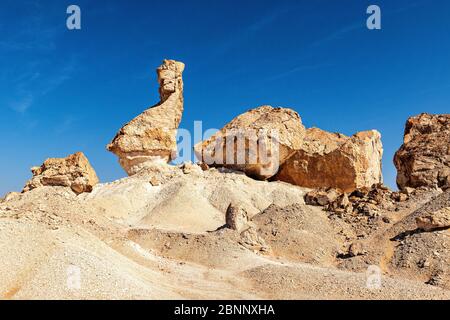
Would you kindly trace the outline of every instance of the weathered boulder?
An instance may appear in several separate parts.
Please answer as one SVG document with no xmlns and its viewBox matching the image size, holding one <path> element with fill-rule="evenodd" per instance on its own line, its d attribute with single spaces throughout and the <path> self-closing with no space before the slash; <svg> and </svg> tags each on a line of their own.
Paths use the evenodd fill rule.
<svg viewBox="0 0 450 320">
<path fill-rule="evenodd" d="M 445 189 L 450 187 L 450 114 L 434 115 L 424 113 L 410 118 L 406 122 L 403 145 L 396 153 L 394 159 L 394 163 L 398 171 L 397 176 L 397 184 L 399 188 L 403 190 L 407 187 L 417 188 L 418 187 L 440 187 Z"/>
<path fill-rule="evenodd" d="M 331 133 L 315 128 L 307 129 L 302 147 L 286 160 L 273 180 L 285 181 L 299 186 L 313 188 L 336 188 L 346 192 L 350 192 L 358 188 L 369 187 L 382 182 L 381 160 L 383 152 L 380 133 L 376 130 L 360 132 L 350 137 L 341 134 Z"/>
<path fill-rule="evenodd" d="M 437 229 L 450 228 L 450 206 L 445 208 L 441 209 L 421 217 L 417 217 L 416 220 L 417 227 L 426 231 L 431 231 Z"/>
<path fill-rule="evenodd" d="M 177 130 L 181 120 L 183 109 L 183 86 L 182 73 L 184 69 L 184 64 L 173 60 L 165 60 L 157 70 L 159 86 L 160 102 L 154 106 L 148 109 L 125 125 L 120 130 L 112 141 L 106 148 L 118 156 L 120 164 L 130 176 L 153 163 L 167 163 L 176 158 L 177 152 L 177 145 L 176 138 Z"/>
<path fill-rule="evenodd" d="M 214 167 L 224 167 L 245 172 L 249 176 L 263 180 L 272 177 L 283 163 L 301 146 L 305 130 L 300 117 L 295 111 L 285 108 L 274 108 L 270 106 L 262 106 L 239 115 L 219 131 L 208 139 L 197 144 L 194 148 L 195 154 L 200 161 Z"/>
<path fill-rule="evenodd" d="M 48 159 L 39 167 L 33 167 L 31 170 L 33 175 L 32 179 L 28 181 L 23 190 L 23 193 L 39 187 L 46 186 L 57 186 L 70 187 L 75 193 L 80 194 L 84 192 L 91 192 L 93 188 L 99 181 L 95 171 L 90 164 L 87 158 L 81 151 L 65 158 L 52 158 Z"/>
<path fill-rule="evenodd" d="M 236 231 L 241 232 L 247 227 L 248 227 L 248 215 L 245 209 L 239 206 L 232 204 L 230 204 L 226 212 L 226 226 L 231 229 Z"/>
</svg>

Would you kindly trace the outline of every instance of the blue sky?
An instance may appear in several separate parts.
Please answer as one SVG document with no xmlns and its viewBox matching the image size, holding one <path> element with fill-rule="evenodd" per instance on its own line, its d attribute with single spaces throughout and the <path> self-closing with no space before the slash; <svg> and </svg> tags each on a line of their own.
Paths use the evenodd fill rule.
<svg viewBox="0 0 450 320">
<path fill-rule="evenodd" d="M 377 129 L 382 133 L 384 148 L 384 176 L 387 184 L 394 187 L 396 171 L 392 163 L 393 154 L 401 144 L 406 118 L 421 112 L 450 113 L 450 2 L 446 0 L 389 1 L 337 0 L 291 1 L 238 0 L 216 1 L 105 1 L 37 1 L 1 0 L 0 7 L 0 145 L 0 195 L 13 190 L 20 190 L 31 175 L 29 168 L 41 164 L 47 157 L 62 157 L 77 151 L 85 152 L 102 181 L 110 181 L 125 176 L 114 155 L 105 150 L 105 146 L 122 125 L 158 101 L 155 69 L 165 57 L 185 61 L 185 110 L 181 127 L 192 130 L 194 120 L 203 120 L 203 128 L 220 128 L 235 116 L 251 108 L 266 104 L 293 108 L 299 113 L 307 127 L 313 126 L 350 135 L 360 130 Z M 71 4 L 80 5 L 82 13 L 82 30 L 70 31 L 66 28 L 66 8 Z M 382 30 L 369 31 L 366 27 L 366 8 L 372 4 L 380 5 L 382 13 Z"/>
</svg>

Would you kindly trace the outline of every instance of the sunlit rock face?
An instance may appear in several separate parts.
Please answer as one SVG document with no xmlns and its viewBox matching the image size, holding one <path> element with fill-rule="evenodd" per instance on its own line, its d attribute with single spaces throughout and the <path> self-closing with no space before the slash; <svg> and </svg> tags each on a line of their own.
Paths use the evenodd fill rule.
<svg viewBox="0 0 450 320">
<path fill-rule="evenodd" d="M 368 188 L 375 184 L 382 183 L 382 157 L 383 151 L 380 133 L 375 130 L 360 132 L 350 137 L 337 133 L 331 133 L 315 128 L 311 128 L 306 131 L 302 147 L 289 158 L 281 167 L 278 173 L 273 179 L 288 182 L 299 186 L 313 188 L 337 188 L 345 192 L 349 192 L 359 188 Z"/>
<path fill-rule="evenodd" d="M 219 131 L 208 139 L 197 144 L 194 148 L 197 158 L 211 166 L 220 167 L 243 171 L 248 175 L 259 180 L 265 180 L 276 174 L 279 168 L 302 144 L 305 129 L 297 112 L 287 108 L 276 108 L 269 106 L 262 106 L 250 110 L 236 117 Z"/>
<path fill-rule="evenodd" d="M 27 192 L 40 187 L 47 186 L 55 186 L 70 187 L 75 193 L 80 194 L 86 192 L 91 192 L 93 188 L 99 181 L 95 171 L 84 154 L 81 151 L 65 158 L 49 158 L 40 166 L 31 169 L 33 175 L 32 179 L 27 182 L 22 192 Z"/>
<path fill-rule="evenodd" d="M 418 187 L 440 187 L 446 189 L 450 187 L 450 114 L 434 115 L 424 113 L 410 118 L 406 122 L 403 146 L 395 153 L 394 162 L 398 171 L 397 176 L 397 184 L 400 189 L 404 189 L 407 187 L 417 188 Z"/>
<path fill-rule="evenodd" d="M 120 164 L 130 176 L 149 166 L 156 163 L 167 163 L 176 158 L 177 150 L 176 135 L 182 117 L 183 109 L 183 86 L 182 73 L 184 70 L 184 64 L 173 60 L 164 60 L 163 64 L 157 68 L 159 86 L 160 102 L 154 106 L 148 109 L 125 125 L 120 130 L 110 144 L 106 148 L 118 156 Z"/>
</svg>

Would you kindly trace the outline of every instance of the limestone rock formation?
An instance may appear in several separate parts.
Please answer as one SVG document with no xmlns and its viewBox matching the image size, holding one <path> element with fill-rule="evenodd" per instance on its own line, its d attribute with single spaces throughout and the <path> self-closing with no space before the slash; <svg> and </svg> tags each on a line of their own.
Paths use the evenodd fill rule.
<svg viewBox="0 0 450 320">
<path fill-rule="evenodd" d="M 441 209 L 434 212 L 426 215 L 422 217 L 417 217 L 416 220 L 417 227 L 426 231 L 431 231 L 437 229 L 446 228 L 450 228 L 450 206 L 445 208 Z"/>
<path fill-rule="evenodd" d="M 380 133 L 376 130 L 360 132 L 350 137 L 345 136 L 341 134 L 331 133 L 315 128 L 307 129 L 301 148 L 290 157 L 281 167 L 278 173 L 273 179 L 287 182 L 304 187 L 315 188 L 337 188 L 345 192 L 349 192 L 362 187 L 370 188 L 371 186 L 382 182 L 381 160 L 383 152 Z"/>
<path fill-rule="evenodd" d="M 183 109 L 183 86 L 182 73 L 184 69 L 184 64 L 173 60 L 165 60 L 157 70 L 159 86 L 160 102 L 154 106 L 148 109 L 121 128 L 117 135 L 107 147 L 107 149 L 117 155 L 121 165 L 129 175 L 133 175 L 150 164 L 159 162 L 166 163 L 174 159 L 177 153 L 177 147 L 176 138 L 177 130 L 181 120 Z"/>
<path fill-rule="evenodd" d="M 434 115 L 424 113 L 417 116 L 412 117 L 407 120 L 405 128 L 404 141 L 402 146 L 396 153 L 394 159 L 395 165 L 398 171 L 397 176 L 397 185 L 402 190 L 408 187 L 416 188 L 420 186 L 450 188 L 450 114 Z"/>
<path fill-rule="evenodd" d="M 248 227 L 248 215 L 245 209 L 241 207 L 236 205 L 230 204 L 226 212 L 226 225 L 231 229 L 241 232 L 247 227 Z"/>
<path fill-rule="evenodd" d="M 305 130 L 300 117 L 295 111 L 285 108 L 274 108 L 270 106 L 262 106 L 239 115 L 218 132 L 208 139 L 196 145 L 194 150 L 199 160 L 213 167 L 224 167 L 245 172 L 249 176 L 263 180 L 272 177 L 278 170 L 280 165 L 296 151 L 301 146 Z"/>
<path fill-rule="evenodd" d="M 33 178 L 29 180 L 23 190 L 23 193 L 39 187 L 46 186 L 57 186 L 70 187 L 77 195 L 86 192 L 91 192 L 93 188 L 99 181 L 95 171 L 90 164 L 87 158 L 81 151 L 65 158 L 52 158 L 48 159 L 39 167 L 33 167 L 31 170 L 33 174 Z"/>
</svg>

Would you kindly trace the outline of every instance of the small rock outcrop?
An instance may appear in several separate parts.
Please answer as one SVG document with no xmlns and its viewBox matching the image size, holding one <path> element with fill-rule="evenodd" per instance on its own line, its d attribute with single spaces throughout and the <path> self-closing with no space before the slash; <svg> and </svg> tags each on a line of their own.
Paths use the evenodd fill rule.
<svg viewBox="0 0 450 320">
<path fill-rule="evenodd" d="M 380 132 L 374 130 L 357 133 L 351 137 L 336 133 L 331 133 L 315 128 L 307 129 L 301 148 L 290 157 L 281 167 L 278 173 L 273 179 L 290 183 L 303 187 L 314 188 L 336 188 L 346 192 L 350 192 L 358 188 L 369 187 L 382 182 L 382 157 L 383 151 Z"/>
<path fill-rule="evenodd" d="M 112 141 L 106 148 L 118 156 L 120 164 L 129 175 L 133 175 L 142 169 L 153 163 L 167 163 L 176 158 L 177 152 L 177 147 L 176 136 L 178 127 L 180 123 L 183 111 L 183 86 L 182 73 L 184 69 L 184 64 L 173 60 L 165 60 L 157 70 L 159 86 L 160 102 L 156 105 L 148 109 L 124 126 L 120 130 Z"/>
<path fill-rule="evenodd" d="M 245 209 L 239 206 L 234 205 L 230 204 L 226 212 L 226 226 L 229 228 L 238 232 L 242 232 L 245 228 L 248 228 L 248 215 Z"/>
<path fill-rule="evenodd" d="M 285 108 L 274 108 L 270 106 L 262 106 L 244 113 L 235 118 L 218 132 L 206 140 L 197 144 L 194 149 L 197 158 L 202 162 L 213 167 L 225 167 L 230 169 L 242 171 L 253 178 L 264 180 L 274 176 L 281 165 L 301 146 L 305 130 L 300 117 L 295 111 Z"/>
<path fill-rule="evenodd" d="M 434 115 L 424 113 L 410 118 L 406 122 L 403 145 L 396 153 L 394 159 L 394 163 L 398 171 L 397 176 L 397 185 L 402 190 L 408 187 L 416 188 L 421 187 L 440 187 L 444 189 L 450 188 L 450 114 Z"/>
<path fill-rule="evenodd" d="M 416 220 L 417 227 L 426 231 L 432 231 L 437 229 L 450 228 L 450 206 L 445 208 L 441 209 L 434 212 L 426 215 L 422 217 L 417 217 Z"/>
<path fill-rule="evenodd" d="M 86 192 L 91 192 L 93 188 L 99 181 L 95 171 L 84 154 L 81 151 L 65 158 L 51 158 L 46 160 L 41 166 L 32 168 L 33 179 L 29 180 L 23 190 L 23 192 L 26 192 L 42 186 L 55 186 L 70 187 L 77 195 Z"/>
</svg>

